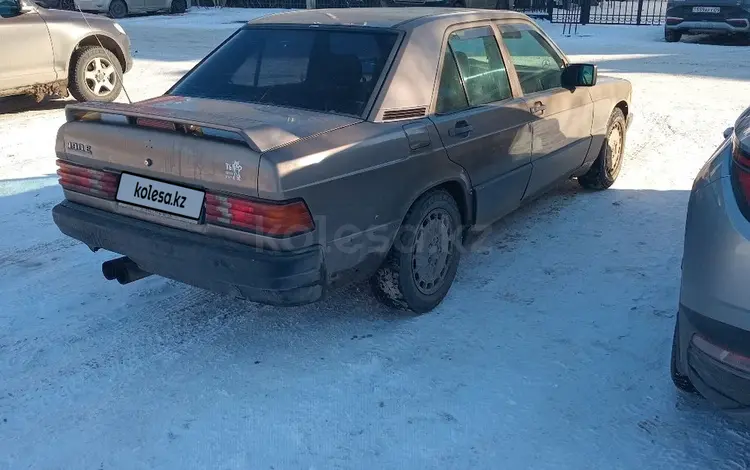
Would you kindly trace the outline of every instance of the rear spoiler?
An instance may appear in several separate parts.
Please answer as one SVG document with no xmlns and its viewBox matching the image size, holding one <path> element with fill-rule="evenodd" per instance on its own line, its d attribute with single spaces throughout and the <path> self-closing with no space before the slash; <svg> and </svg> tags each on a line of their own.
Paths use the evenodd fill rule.
<svg viewBox="0 0 750 470">
<path fill-rule="evenodd" d="M 166 108 L 159 108 L 145 104 L 141 105 L 135 104 L 95 102 L 69 104 L 65 108 L 66 122 L 80 121 L 132 126 L 145 127 L 195 136 L 214 139 L 247 145 L 253 152 L 262 153 L 262 151 L 239 124 L 243 124 L 243 120 L 229 122 L 224 116 L 208 113 Z M 258 125 L 257 121 L 246 120 L 247 125 L 251 123 Z"/>
</svg>

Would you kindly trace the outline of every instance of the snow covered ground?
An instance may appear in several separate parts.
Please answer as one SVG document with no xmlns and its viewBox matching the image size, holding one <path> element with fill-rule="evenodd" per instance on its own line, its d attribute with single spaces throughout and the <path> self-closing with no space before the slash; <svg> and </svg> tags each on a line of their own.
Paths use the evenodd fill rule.
<svg viewBox="0 0 750 470">
<path fill-rule="evenodd" d="M 56 185 L 53 144 L 56 129 L 64 121 L 61 102 L 34 106 L 19 99 L 0 101 L 0 392 L 0 469 L 513 469 L 741 469 L 750 467 L 750 429 L 721 415 L 701 401 L 678 395 L 669 380 L 668 360 L 677 296 L 685 208 L 692 179 L 750 97 L 749 48 L 705 41 L 665 44 L 660 27 L 587 26 L 577 36 L 563 37 L 561 25 L 543 26 L 575 60 L 598 62 L 601 72 L 628 78 L 634 83 L 636 117 L 628 137 L 626 165 L 615 187 L 603 193 L 584 193 L 570 183 L 493 227 L 492 234 L 463 259 L 456 282 L 446 301 L 432 314 L 403 319 L 382 307 L 360 285 L 338 292 L 322 303 L 285 310 L 239 302 L 153 276 L 125 287 L 103 280 L 99 264 L 112 256 L 95 253 L 58 233 L 49 211 L 63 196 Z M 125 79 L 133 100 L 158 95 L 254 11 L 246 10 L 203 11 L 179 17 L 146 17 L 121 21 L 133 39 L 136 68 Z"/>
</svg>

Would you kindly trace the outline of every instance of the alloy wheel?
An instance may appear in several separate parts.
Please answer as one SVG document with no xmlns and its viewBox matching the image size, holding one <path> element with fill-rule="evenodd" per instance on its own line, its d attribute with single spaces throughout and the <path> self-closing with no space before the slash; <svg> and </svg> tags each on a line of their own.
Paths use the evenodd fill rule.
<svg viewBox="0 0 750 470">
<path fill-rule="evenodd" d="M 85 67 L 85 80 L 87 88 L 94 94 L 99 97 L 103 97 L 109 95 L 115 88 L 115 84 L 117 80 L 116 72 L 115 68 L 109 60 L 105 58 L 98 57 L 91 60 Z"/>
</svg>

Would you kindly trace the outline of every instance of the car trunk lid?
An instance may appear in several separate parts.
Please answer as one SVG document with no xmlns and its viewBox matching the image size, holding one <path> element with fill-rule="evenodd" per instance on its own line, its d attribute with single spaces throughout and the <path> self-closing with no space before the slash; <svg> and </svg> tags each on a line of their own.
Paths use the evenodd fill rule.
<svg viewBox="0 0 750 470">
<path fill-rule="evenodd" d="M 66 109 L 67 122 L 60 131 L 58 152 L 64 154 L 66 159 L 96 168 L 105 168 L 121 172 L 137 174 L 200 189 L 210 189 L 233 192 L 249 196 L 257 196 L 257 177 L 261 153 L 322 133 L 360 122 L 358 118 L 254 104 L 175 96 L 164 96 L 134 104 L 110 103 L 90 103 L 69 105 Z"/>
</svg>

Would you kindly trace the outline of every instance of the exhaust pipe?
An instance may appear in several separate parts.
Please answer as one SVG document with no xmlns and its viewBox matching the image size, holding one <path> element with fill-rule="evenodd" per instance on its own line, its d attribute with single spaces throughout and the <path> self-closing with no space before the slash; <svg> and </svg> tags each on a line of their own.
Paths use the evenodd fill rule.
<svg viewBox="0 0 750 470">
<path fill-rule="evenodd" d="M 137 264 L 124 255 L 123 257 L 107 261 L 102 264 L 102 273 L 107 280 L 116 280 L 122 285 L 130 283 L 152 275 L 152 273 L 149 273 L 139 268 Z"/>
</svg>

